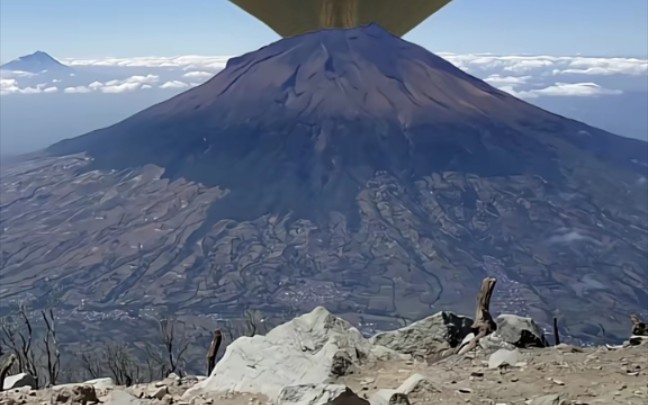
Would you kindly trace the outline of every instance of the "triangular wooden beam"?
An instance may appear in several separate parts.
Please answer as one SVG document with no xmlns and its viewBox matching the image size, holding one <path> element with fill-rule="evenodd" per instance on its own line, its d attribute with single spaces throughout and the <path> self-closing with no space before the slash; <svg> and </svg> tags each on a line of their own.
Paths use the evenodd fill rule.
<svg viewBox="0 0 648 405">
<path fill-rule="evenodd" d="M 283 37 L 289 37 L 312 31 L 328 28 L 351 28 L 372 23 L 376 23 L 396 36 L 402 36 L 411 30 L 452 0 L 229 0 L 268 25 L 273 30 Z"/>
</svg>

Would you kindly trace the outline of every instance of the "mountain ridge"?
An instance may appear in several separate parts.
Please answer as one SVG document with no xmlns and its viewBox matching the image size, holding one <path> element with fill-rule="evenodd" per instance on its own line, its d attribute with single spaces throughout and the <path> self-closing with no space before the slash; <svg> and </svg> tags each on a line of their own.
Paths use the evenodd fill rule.
<svg viewBox="0 0 648 405">
<path fill-rule="evenodd" d="M 42 51 L 37 51 L 31 54 L 22 56 L 6 63 L 0 66 L 0 69 L 20 71 L 37 74 L 46 71 L 55 73 L 59 72 L 73 72 L 72 68 L 62 63 L 47 53 Z"/>
</svg>

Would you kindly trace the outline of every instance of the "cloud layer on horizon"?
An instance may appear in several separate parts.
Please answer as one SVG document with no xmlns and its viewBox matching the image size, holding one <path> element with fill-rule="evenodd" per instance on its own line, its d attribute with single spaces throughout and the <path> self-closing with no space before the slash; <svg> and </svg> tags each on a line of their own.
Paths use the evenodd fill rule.
<svg viewBox="0 0 648 405">
<path fill-rule="evenodd" d="M 648 60 L 632 58 L 604 58 L 576 56 L 572 57 L 539 55 L 535 56 L 439 53 L 439 55 L 463 70 L 484 80 L 493 86 L 523 99 L 535 99 L 541 97 L 589 97 L 612 96 L 622 94 L 626 86 L 648 92 L 645 78 L 648 73 Z M 63 78 L 48 78 L 46 73 L 38 75 L 16 71 L 0 70 L 0 96 L 61 92 L 67 94 L 84 94 L 94 92 L 109 94 L 118 94 L 155 88 L 163 90 L 181 91 L 203 83 L 225 67 L 230 56 L 208 56 L 188 55 L 172 57 L 95 58 L 91 59 L 75 58 L 63 59 L 62 62 L 76 69 L 80 73 Z"/>
</svg>

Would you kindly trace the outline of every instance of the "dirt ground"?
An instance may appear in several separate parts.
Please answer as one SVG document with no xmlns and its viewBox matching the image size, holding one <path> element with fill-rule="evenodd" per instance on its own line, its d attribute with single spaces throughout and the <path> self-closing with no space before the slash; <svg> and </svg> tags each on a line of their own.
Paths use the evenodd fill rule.
<svg viewBox="0 0 648 405">
<path fill-rule="evenodd" d="M 436 404 L 466 404 L 513 405 L 517 404 L 648 405 L 648 344 L 611 350 L 605 347 L 587 348 L 564 346 L 550 348 L 520 350 L 520 361 L 514 366 L 488 368 L 488 355 L 481 353 L 471 353 L 461 357 L 453 356 L 431 364 L 420 361 L 395 361 L 366 364 L 362 368 L 338 381 L 345 384 L 361 397 L 370 398 L 378 389 L 395 389 L 411 375 L 418 373 L 426 377 L 430 384 L 428 389 L 410 395 L 411 405 Z M 182 394 L 197 382 L 197 378 L 171 379 L 127 388 L 117 387 L 97 391 L 98 397 L 104 404 L 119 405 L 171 404 L 186 405 L 260 405 L 271 404 L 267 400 L 249 395 L 220 393 L 187 401 L 181 399 Z M 61 389 L 51 389 L 34 391 L 24 388 L 0 394 L 0 405 L 74 403 L 74 395 L 60 395 Z M 115 391 L 124 391 L 132 395 L 133 402 L 125 402 L 116 398 Z M 557 395 L 561 399 L 557 402 L 542 402 L 539 398 L 548 395 Z M 160 399 L 152 398 L 160 390 L 157 394 Z"/>
</svg>

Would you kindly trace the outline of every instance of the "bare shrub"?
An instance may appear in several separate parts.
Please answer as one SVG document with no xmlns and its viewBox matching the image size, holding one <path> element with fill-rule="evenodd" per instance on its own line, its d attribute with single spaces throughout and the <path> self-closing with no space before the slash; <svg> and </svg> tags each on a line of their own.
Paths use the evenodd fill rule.
<svg viewBox="0 0 648 405">
<path fill-rule="evenodd" d="M 39 366 L 36 360 L 34 345 L 34 332 L 33 328 L 26 305 L 21 304 L 18 309 L 18 315 L 15 317 L 8 316 L 0 320 L 0 340 L 3 346 L 7 347 L 15 356 L 17 368 L 16 372 L 29 374 L 34 377 L 37 386 L 39 386 Z"/>
</svg>

